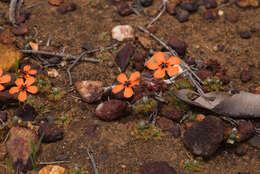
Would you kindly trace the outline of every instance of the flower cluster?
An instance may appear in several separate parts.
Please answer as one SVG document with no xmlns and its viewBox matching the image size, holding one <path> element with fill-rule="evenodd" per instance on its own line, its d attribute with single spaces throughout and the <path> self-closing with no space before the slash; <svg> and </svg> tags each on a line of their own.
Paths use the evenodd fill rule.
<svg viewBox="0 0 260 174">
<path fill-rule="evenodd" d="M 24 102 L 27 98 L 27 92 L 32 93 L 30 94 L 35 94 L 38 92 L 38 88 L 35 86 L 33 86 L 31 85 L 35 83 L 35 78 L 31 75 L 35 75 L 37 74 L 37 70 L 33 69 L 32 70 L 30 65 L 25 65 L 22 70 L 18 70 L 18 77 L 15 82 L 15 84 L 18 86 L 12 87 L 9 91 L 9 93 L 12 94 L 19 93 L 18 96 L 18 100 L 22 102 Z"/>
<path fill-rule="evenodd" d="M 180 58 L 173 56 L 167 59 L 166 58 L 165 54 L 162 52 L 158 52 L 153 56 L 152 56 L 151 60 L 146 63 L 146 67 L 151 70 L 155 70 L 153 76 L 157 79 L 163 78 L 166 74 L 166 71 L 169 76 L 174 76 L 178 74 L 179 72 L 179 66 L 181 62 Z M 113 87 L 112 92 L 115 93 L 121 92 L 124 88 L 124 97 L 129 98 L 134 94 L 132 87 L 133 87 L 140 84 L 140 72 L 135 72 L 131 74 L 129 79 L 127 78 L 125 74 L 122 73 L 118 75 L 117 79 L 121 84 Z"/>
<path fill-rule="evenodd" d="M 11 76 L 9 74 L 3 75 L 3 71 L 0 67 L 0 91 L 4 90 L 6 88 L 1 84 L 9 83 L 11 80 Z"/>
</svg>

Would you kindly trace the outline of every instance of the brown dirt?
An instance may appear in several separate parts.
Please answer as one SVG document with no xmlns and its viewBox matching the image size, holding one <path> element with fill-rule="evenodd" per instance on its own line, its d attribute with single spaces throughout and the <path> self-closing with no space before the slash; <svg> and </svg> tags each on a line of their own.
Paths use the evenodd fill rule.
<svg viewBox="0 0 260 174">
<path fill-rule="evenodd" d="M 99 120 L 92 114 L 96 106 L 87 104 L 73 97 L 79 95 L 74 91 L 69 93 L 61 100 L 49 104 L 50 112 L 42 115 L 58 117 L 67 116 L 71 118 L 71 122 L 65 128 L 65 138 L 57 143 L 42 144 L 42 152 L 39 156 L 39 161 L 56 161 L 56 157 L 62 154 L 66 154 L 71 163 L 61 165 L 67 167 L 77 166 L 85 168 L 90 173 L 94 173 L 87 153 L 86 147 L 92 149 L 100 174 L 134 174 L 144 162 L 165 160 L 172 166 L 178 169 L 182 161 L 190 158 L 191 156 L 184 146 L 181 138 L 175 139 L 168 133 L 160 140 L 137 140 L 130 135 L 130 126 L 139 119 L 131 115 L 118 121 L 106 122 Z M 240 15 L 239 20 L 236 24 L 232 24 L 225 20 L 223 16 L 214 21 L 207 21 L 203 19 L 201 14 L 197 12 L 191 15 L 189 21 L 185 23 L 180 23 L 172 16 L 165 13 L 155 24 L 158 28 L 157 36 L 167 41 L 172 35 L 176 35 L 188 43 L 188 56 L 205 59 L 219 59 L 223 66 L 227 66 L 232 80 L 232 86 L 237 89 L 247 90 L 251 87 L 260 86 L 260 73 L 259 69 L 260 57 L 260 8 L 254 9 L 240 9 L 233 5 L 227 5 L 219 8 L 226 12 L 230 10 L 236 10 Z M 111 39 L 111 29 L 118 24 L 143 25 L 148 23 L 146 18 L 133 15 L 126 17 L 120 17 L 115 6 L 111 6 L 107 0 L 98 0 L 96 5 L 91 6 L 87 5 L 86 0 L 69 0 L 77 4 L 77 10 L 63 15 L 56 13 L 56 7 L 49 5 L 46 0 L 40 5 L 30 9 L 31 15 L 30 19 L 26 21 L 30 31 L 28 36 L 35 36 L 35 26 L 39 34 L 34 38 L 44 45 L 47 41 L 48 37 L 52 35 L 52 44 L 66 49 L 66 53 L 78 55 L 82 52 L 81 46 L 83 42 L 91 43 L 94 48 L 111 45 L 116 42 Z M 259 162 L 260 152 L 248 146 L 249 150 L 245 156 L 239 157 L 234 154 L 234 150 L 226 149 L 220 149 L 216 155 L 208 160 L 202 160 L 196 157 L 191 157 L 200 161 L 203 168 L 199 173 L 229 174 L 244 173 L 257 174 L 260 170 Z M 108 62 L 114 61 L 115 52 L 109 50 L 102 63 L 80 63 L 72 72 L 73 82 L 86 79 L 103 81 L 107 85 L 113 84 L 119 71 L 116 67 L 112 68 L 108 66 Z M 62 77 L 51 80 L 55 87 L 60 87 L 69 92 L 68 78 L 65 69 L 58 70 Z M 253 80 L 243 84 L 239 78 L 242 69 L 249 69 L 253 71 Z M 246 40 L 239 37 L 238 31 L 245 30 L 257 29 L 250 39 Z M 86 127 L 97 123 L 97 135 L 93 137 L 86 136 Z M 161 1 L 155 1 L 154 5 L 145 9 L 148 14 L 154 15 Z M 213 47 L 222 43 L 227 51 L 214 51 Z M 0 20 L 0 26 L 7 26 L 7 15 L 3 15 L 3 19 Z M 38 0 L 25 1 L 24 8 L 40 1 Z M 0 3 L 0 10 L 7 14 L 7 4 Z M 160 45 L 152 40 L 152 49 L 157 50 L 161 49 Z M 20 37 L 18 46 L 25 45 L 26 41 Z M 101 34 L 107 32 L 107 39 L 103 40 Z M 235 53 L 234 49 L 240 50 L 239 56 Z M 126 169 L 120 166 L 126 164 Z M 142 50 L 139 44 L 138 49 Z"/>
</svg>

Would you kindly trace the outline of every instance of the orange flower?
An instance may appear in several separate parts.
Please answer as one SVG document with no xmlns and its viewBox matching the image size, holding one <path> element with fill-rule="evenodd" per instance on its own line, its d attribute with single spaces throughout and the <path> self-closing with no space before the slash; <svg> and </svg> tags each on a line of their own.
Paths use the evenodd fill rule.
<svg viewBox="0 0 260 174">
<path fill-rule="evenodd" d="M 18 77 L 22 78 L 22 77 L 26 79 L 32 77 L 31 75 L 33 75 L 37 74 L 37 70 L 33 69 L 32 70 L 30 65 L 25 65 L 23 68 L 23 70 L 18 70 Z"/>
<path fill-rule="evenodd" d="M 118 75 L 117 80 L 122 83 L 122 84 L 114 86 L 112 90 L 113 93 L 117 93 L 123 90 L 124 89 L 125 89 L 124 92 L 124 97 L 129 98 L 133 95 L 134 92 L 133 91 L 132 87 L 139 84 L 140 82 L 139 80 L 140 76 L 140 72 L 135 72 L 133 73 L 132 73 L 129 79 L 127 78 L 125 74 L 122 73 Z"/>
<path fill-rule="evenodd" d="M 4 90 L 6 88 L 2 85 L 1 84 L 7 83 L 11 81 L 11 76 L 9 74 L 3 75 L 3 71 L 0 67 L 0 91 Z"/>
<path fill-rule="evenodd" d="M 152 70 L 156 70 L 154 73 L 154 77 L 157 78 L 163 78 L 165 75 L 166 70 L 168 74 L 170 76 L 172 76 L 177 75 L 179 71 L 179 67 L 173 66 L 174 65 L 179 65 L 181 62 L 180 58 L 172 56 L 167 61 L 165 58 L 165 54 L 162 52 L 157 52 L 152 58 L 157 62 L 152 61 L 148 61 L 146 64 L 147 67 Z"/>
<path fill-rule="evenodd" d="M 36 80 L 32 77 L 28 78 L 27 78 L 25 82 L 24 81 L 22 78 L 18 78 L 15 82 L 15 85 L 16 83 L 17 87 L 12 87 L 9 91 L 10 94 L 14 94 L 19 92 L 18 99 L 18 100 L 23 102 L 24 101 L 27 99 L 27 92 L 34 94 L 38 92 L 38 88 L 35 86 L 31 86 L 35 81 Z"/>
</svg>

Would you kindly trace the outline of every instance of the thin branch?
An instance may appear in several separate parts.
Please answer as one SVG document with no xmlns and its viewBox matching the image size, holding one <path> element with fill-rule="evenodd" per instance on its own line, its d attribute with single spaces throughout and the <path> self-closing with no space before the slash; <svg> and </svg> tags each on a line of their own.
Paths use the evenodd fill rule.
<svg viewBox="0 0 260 174">
<path fill-rule="evenodd" d="M 40 54 L 50 56 L 62 57 L 66 57 L 69 60 L 73 60 L 78 59 L 79 56 L 74 56 L 69 54 L 59 53 L 52 52 L 42 51 L 26 50 L 20 50 L 24 53 L 29 54 Z M 82 60 L 90 62 L 96 63 L 100 62 L 97 59 L 93 58 L 82 58 Z"/>
<path fill-rule="evenodd" d="M 24 0 L 20 0 L 18 1 L 17 10 L 17 16 L 20 17 L 22 5 L 23 5 Z"/>
<path fill-rule="evenodd" d="M 73 83 L 72 80 L 71 71 L 70 73 L 71 70 L 82 57 L 82 55 L 83 57 L 85 53 L 86 55 L 87 51 L 84 52 L 79 56 L 78 57 L 71 65 L 67 70 L 67 72 L 69 77 L 69 81 L 70 87 Z"/>
<path fill-rule="evenodd" d="M 162 7 L 159 9 L 163 8 L 162 9 L 154 19 L 149 23 L 148 27 L 150 27 L 154 22 L 158 20 L 165 11 L 166 9 L 166 2 L 169 0 L 162 0 L 163 2 L 162 3 Z"/>
<path fill-rule="evenodd" d="M 15 13 L 16 9 L 17 0 L 12 0 L 10 1 L 9 10 L 9 18 L 10 22 L 14 25 L 16 22 L 15 15 L 16 17 Z"/>
<path fill-rule="evenodd" d="M 97 169 L 93 154 L 87 147 L 87 152 L 89 157 L 91 161 L 92 167 L 93 165 L 94 172 L 95 174 L 99 174 L 98 169 Z"/>
<path fill-rule="evenodd" d="M 37 164 L 42 165 L 48 165 L 57 164 L 66 163 L 70 163 L 70 161 L 54 161 L 52 162 L 40 162 Z"/>
<path fill-rule="evenodd" d="M 39 2 L 37 3 L 36 3 L 25 8 L 25 10 L 27 10 L 34 7 L 38 6 L 43 4 L 43 2 Z"/>
</svg>

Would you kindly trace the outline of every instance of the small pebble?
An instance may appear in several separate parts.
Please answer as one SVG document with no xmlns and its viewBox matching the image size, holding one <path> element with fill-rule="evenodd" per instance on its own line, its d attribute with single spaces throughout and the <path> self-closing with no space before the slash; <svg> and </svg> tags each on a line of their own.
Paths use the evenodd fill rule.
<svg viewBox="0 0 260 174">
<path fill-rule="evenodd" d="M 122 17 L 128 16 L 134 13 L 133 12 L 133 11 L 130 7 L 125 1 L 124 3 L 122 3 L 118 10 L 119 15 L 124 16 Z"/>
<path fill-rule="evenodd" d="M 250 39 L 251 37 L 251 33 L 248 31 L 242 31 L 239 33 L 241 38 L 244 39 Z"/>
<path fill-rule="evenodd" d="M 153 0 L 140 0 L 142 6 L 147 7 L 151 6 L 153 4 Z"/>
<path fill-rule="evenodd" d="M 175 3 L 167 2 L 166 5 L 166 9 L 167 13 L 169 13 L 171 15 L 176 15 L 176 4 Z"/>
<path fill-rule="evenodd" d="M 223 16 L 224 12 L 223 10 L 219 10 L 218 13 L 219 16 Z"/>
<path fill-rule="evenodd" d="M 234 11 L 230 11 L 225 14 L 225 19 L 232 23 L 234 23 L 238 22 L 239 17 L 239 13 Z"/>
<path fill-rule="evenodd" d="M 209 9 L 205 11 L 205 13 L 204 11 L 202 15 L 205 20 L 215 20 L 217 17 L 217 13 L 215 9 Z"/>
<path fill-rule="evenodd" d="M 112 38 L 118 40 L 118 41 L 122 41 L 128 39 L 133 39 L 134 37 L 134 29 L 129 25 L 119 25 L 115 26 L 112 30 Z"/>
<path fill-rule="evenodd" d="M 185 10 L 181 9 L 178 9 L 176 13 L 176 17 L 178 21 L 182 23 L 183 22 L 185 22 L 189 20 L 189 12 Z"/>
<path fill-rule="evenodd" d="M 93 49 L 92 45 L 88 43 L 83 43 L 82 46 L 82 48 L 86 50 L 87 51 L 89 51 Z"/>
<path fill-rule="evenodd" d="M 18 36 L 27 34 L 29 30 L 28 31 L 28 27 L 24 24 L 20 24 L 19 26 L 12 29 L 12 31 L 15 35 L 19 35 Z"/>
<path fill-rule="evenodd" d="M 212 8 L 216 8 L 217 6 L 217 2 L 214 0 L 205 0 L 204 3 L 205 7 L 208 9 Z"/>
<path fill-rule="evenodd" d="M 64 3 L 57 8 L 57 10 L 60 14 L 64 14 L 68 12 L 76 10 L 77 7 L 75 3 L 70 2 L 66 2 Z"/>
<path fill-rule="evenodd" d="M 248 150 L 246 146 L 242 145 L 241 145 L 237 147 L 235 151 L 236 155 L 240 156 L 244 156 L 247 152 L 247 150 Z"/>
</svg>

